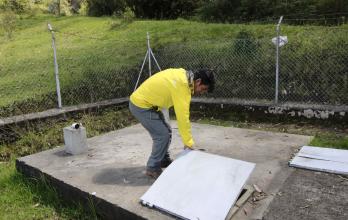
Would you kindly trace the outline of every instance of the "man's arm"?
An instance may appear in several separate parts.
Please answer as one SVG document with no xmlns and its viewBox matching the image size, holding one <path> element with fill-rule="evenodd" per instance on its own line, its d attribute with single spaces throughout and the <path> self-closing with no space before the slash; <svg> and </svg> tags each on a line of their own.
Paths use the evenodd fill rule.
<svg viewBox="0 0 348 220">
<path fill-rule="evenodd" d="M 194 144 L 194 143 L 191 132 L 191 126 L 189 118 L 190 114 L 190 106 L 191 96 L 190 92 L 187 88 L 183 86 L 172 93 L 172 97 L 173 103 L 178 125 L 179 131 L 180 134 L 182 139 L 185 146 L 191 148 Z"/>
</svg>

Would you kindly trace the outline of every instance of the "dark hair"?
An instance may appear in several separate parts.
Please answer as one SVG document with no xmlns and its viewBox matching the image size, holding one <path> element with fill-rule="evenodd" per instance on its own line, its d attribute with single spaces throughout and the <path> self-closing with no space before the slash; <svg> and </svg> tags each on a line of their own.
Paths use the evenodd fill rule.
<svg viewBox="0 0 348 220">
<path fill-rule="evenodd" d="M 194 72 L 194 80 L 201 79 L 201 83 L 205 85 L 209 86 L 208 91 L 209 93 L 214 91 L 215 86 L 215 82 L 214 71 L 210 69 L 199 69 L 195 71 Z"/>
</svg>

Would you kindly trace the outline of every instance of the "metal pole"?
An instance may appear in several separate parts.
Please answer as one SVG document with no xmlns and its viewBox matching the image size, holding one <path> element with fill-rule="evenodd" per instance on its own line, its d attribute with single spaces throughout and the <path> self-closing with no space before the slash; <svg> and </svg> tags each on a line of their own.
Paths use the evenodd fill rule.
<svg viewBox="0 0 348 220">
<path fill-rule="evenodd" d="M 280 34 L 280 25 L 282 21 L 283 17 L 284 16 L 281 16 L 277 25 L 276 30 L 277 35 L 276 46 L 276 74 L 275 97 L 275 104 L 279 103 L 278 102 L 278 98 L 279 82 L 279 58 L 280 50 L 279 52 Z"/>
<path fill-rule="evenodd" d="M 148 31 L 147 33 L 147 48 L 148 46 L 147 51 L 148 57 L 149 71 L 149 76 L 151 76 L 151 55 L 150 50 L 151 52 L 150 43 L 150 37 Z"/>
<path fill-rule="evenodd" d="M 61 94 L 60 89 L 59 75 L 58 66 L 56 50 L 55 41 L 55 37 L 54 32 L 51 25 L 48 22 L 48 28 L 52 35 L 52 46 L 54 54 L 54 68 L 55 72 L 56 88 L 58 100 L 58 108 L 62 108 Z"/>
<path fill-rule="evenodd" d="M 147 51 L 141 67 L 141 69 L 138 75 L 138 77 L 134 90 L 135 91 L 138 85 L 141 75 L 142 72 L 146 61 L 146 59 L 148 56 L 148 51 Z"/>
<path fill-rule="evenodd" d="M 153 53 L 151 48 L 150 47 L 150 52 L 159 70 L 160 72 L 161 70 L 161 69 Z"/>
</svg>

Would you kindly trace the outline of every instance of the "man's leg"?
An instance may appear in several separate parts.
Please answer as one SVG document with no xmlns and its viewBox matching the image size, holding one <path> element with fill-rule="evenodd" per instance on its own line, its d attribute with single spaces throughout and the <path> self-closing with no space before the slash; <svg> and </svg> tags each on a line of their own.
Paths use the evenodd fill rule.
<svg viewBox="0 0 348 220">
<path fill-rule="evenodd" d="M 161 161 L 161 164 L 160 164 L 162 168 L 166 168 L 167 167 L 172 163 L 172 158 L 171 160 L 170 155 L 168 149 L 170 145 L 172 137 L 172 130 L 171 128 L 168 109 L 163 109 L 161 110 L 163 111 L 159 112 L 161 120 L 162 119 L 168 130 L 170 135 L 170 138 L 167 145 L 167 150 L 164 156 Z"/>
<path fill-rule="evenodd" d="M 130 102 L 129 107 L 131 112 L 139 121 L 151 135 L 153 141 L 152 152 L 149 159 L 147 163 L 147 170 L 153 172 L 157 172 L 161 171 L 161 162 L 163 158 L 164 158 L 169 146 L 171 138 L 171 131 L 162 119 L 160 113 L 151 109 L 143 109 L 136 106 Z"/>
</svg>

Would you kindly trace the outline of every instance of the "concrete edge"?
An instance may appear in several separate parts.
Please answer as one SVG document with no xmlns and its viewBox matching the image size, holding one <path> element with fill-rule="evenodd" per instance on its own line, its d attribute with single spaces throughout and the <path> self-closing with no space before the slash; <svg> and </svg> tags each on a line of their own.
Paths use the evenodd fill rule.
<svg viewBox="0 0 348 220">
<path fill-rule="evenodd" d="M 89 209 L 93 205 L 98 216 L 104 219 L 118 219 L 143 220 L 146 219 L 105 200 L 90 194 L 79 189 L 55 178 L 52 176 L 40 171 L 40 170 L 27 164 L 24 162 L 16 159 L 16 167 L 17 171 L 23 174 L 28 177 L 35 178 L 39 178 L 43 177 L 48 180 L 49 184 L 56 190 L 59 196 L 65 201 L 69 203 L 73 202 L 77 202 L 82 204 L 84 208 Z"/>
<path fill-rule="evenodd" d="M 229 99 L 219 98 L 192 98 L 192 103 L 197 106 L 215 106 L 220 109 L 241 109 L 244 111 L 252 113 L 257 113 L 260 115 L 276 115 L 295 118 L 304 117 L 310 119 L 332 119 L 336 120 L 343 121 L 348 119 L 348 105 L 336 106 L 328 105 L 308 104 L 292 103 L 290 102 L 274 104 L 272 101 L 254 100 Z"/>
<path fill-rule="evenodd" d="M 0 127 L 7 126 L 12 124 L 16 124 L 28 121 L 30 121 L 49 118 L 55 117 L 66 114 L 76 112 L 83 111 L 91 109 L 106 107 L 114 105 L 118 105 L 126 103 L 128 103 L 129 99 L 130 98 L 126 97 L 124 98 L 120 98 L 102 101 L 100 102 L 84 104 L 73 106 L 64 107 L 60 109 L 51 109 L 41 112 L 32 113 L 4 118 L 0 118 Z"/>
<path fill-rule="evenodd" d="M 276 105 L 273 101 L 265 100 L 249 100 L 233 98 L 192 98 L 192 102 L 196 103 L 213 104 L 222 104 L 237 105 L 248 106 L 261 107 L 278 108 L 282 108 L 298 110 L 310 109 L 317 110 L 322 110 L 338 112 L 348 112 L 348 105 L 341 105 L 337 106 L 333 105 L 313 104 L 306 104 L 294 102 L 280 102 Z"/>
<path fill-rule="evenodd" d="M 339 106 L 314 104 L 284 103 L 275 104 L 271 101 L 254 100 L 250 100 L 219 98 L 192 98 L 192 103 L 197 105 L 202 104 L 210 105 L 208 104 L 219 105 L 223 108 L 223 105 L 238 106 L 246 108 L 249 111 L 254 111 L 257 109 L 266 114 L 286 115 L 295 116 L 303 116 L 309 118 L 319 118 L 323 119 L 334 118 L 348 118 L 348 106 L 346 105 Z M 129 101 L 129 97 L 125 97 L 121 98 L 113 99 L 98 102 L 65 107 L 61 109 L 51 109 L 41 112 L 15 116 L 4 118 L 0 118 L 0 127 L 6 126 L 23 122 L 49 118 L 67 114 L 70 113 L 105 107 L 127 103 Z"/>
</svg>

